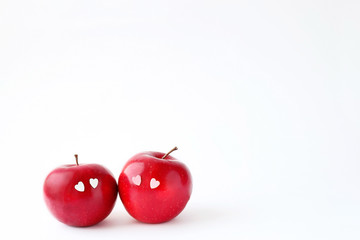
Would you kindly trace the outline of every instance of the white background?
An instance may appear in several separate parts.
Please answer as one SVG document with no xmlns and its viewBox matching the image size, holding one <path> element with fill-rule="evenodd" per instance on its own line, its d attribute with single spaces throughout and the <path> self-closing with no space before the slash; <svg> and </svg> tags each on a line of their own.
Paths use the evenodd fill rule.
<svg viewBox="0 0 360 240">
<path fill-rule="evenodd" d="M 360 95 L 360 2 L 347 0 L 263 1 L 256 0 L 240 1 L 84 1 L 22 1 L 0 0 L 0 150 L 1 170 L 0 239 L 200 239 L 348 239 L 360 239 Z M 194 183 L 193 194 L 184 212 L 171 222 L 158 225 L 141 224 L 131 218 L 118 200 L 113 212 L 104 222 L 89 228 L 72 228 L 57 222 L 47 210 L 42 197 L 42 184 L 47 174 L 57 166 L 74 162 L 73 154 L 78 153 L 80 163 L 99 163 L 109 168 L 117 179 L 125 162 L 134 154 L 147 150 L 166 152 L 175 145 L 180 149 L 172 155 L 185 163 L 191 170 Z"/>
</svg>

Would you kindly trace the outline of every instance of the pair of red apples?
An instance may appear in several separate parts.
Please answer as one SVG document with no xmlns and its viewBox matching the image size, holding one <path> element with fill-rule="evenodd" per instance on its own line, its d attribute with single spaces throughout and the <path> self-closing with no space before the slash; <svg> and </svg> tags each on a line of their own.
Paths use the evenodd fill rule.
<svg viewBox="0 0 360 240">
<path fill-rule="evenodd" d="M 177 216 L 185 207 L 190 197 L 192 190 L 192 181 L 190 172 L 186 166 L 169 154 L 178 148 L 176 147 L 166 154 L 159 152 L 143 152 L 135 155 L 126 163 L 118 179 L 118 184 L 110 171 L 101 165 L 95 164 L 78 164 L 78 156 L 75 154 L 76 164 L 60 166 L 52 171 L 46 178 L 43 187 L 45 202 L 50 211 L 59 221 L 71 226 L 75 226 L 82 227 L 94 225 L 105 219 L 111 212 L 115 204 L 118 192 L 124 207 L 130 215 L 139 221 L 147 223 L 160 223 L 168 221 Z"/>
</svg>

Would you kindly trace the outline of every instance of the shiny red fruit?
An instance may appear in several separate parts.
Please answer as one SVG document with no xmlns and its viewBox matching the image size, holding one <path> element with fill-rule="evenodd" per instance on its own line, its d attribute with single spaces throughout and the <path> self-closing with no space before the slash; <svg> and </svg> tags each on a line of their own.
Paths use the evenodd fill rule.
<svg viewBox="0 0 360 240">
<path fill-rule="evenodd" d="M 190 172 L 185 165 L 167 154 L 164 159 L 162 159 L 166 154 L 158 152 L 143 152 L 132 157 L 125 165 L 119 177 L 119 195 L 126 209 L 130 215 L 139 221 L 147 223 L 159 223 L 169 221 L 178 215 L 185 207 L 190 197 L 192 190 L 192 181 Z"/>
<path fill-rule="evenodd" d="M 47 206 L 52 214 L 60 221 L 68 225 L 81 227 L 90 226 L 98 223 L 107 217 L 114 207 L 117 196 L 117 186 L 116 181 L 110 171 L 98 164 L 74 164 L 72 165 L 65 165 L 57 168 L 50 173 L 45 180 L 43 188 L 45 201 Z"/>
</svg>

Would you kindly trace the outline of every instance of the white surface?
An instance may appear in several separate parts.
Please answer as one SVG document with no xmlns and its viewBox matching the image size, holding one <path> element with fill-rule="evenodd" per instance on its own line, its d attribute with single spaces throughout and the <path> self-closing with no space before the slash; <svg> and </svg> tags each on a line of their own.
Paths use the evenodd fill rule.
<svg viewBox="0 0 360 240">
<path fill-rule="evenodd" d="M 0 239 L 201 239 L 314 239 L 360 239 L 360 234 L 360 107 L 360 60 L 359 1 L 278 1 L 36 1 L 19 1 L 1 0 L 0 5 L 0 92 L 1 226 Z M 47 210 L 42 198 L 42 186 L 45 176 L 58 165 L 74 163 L 73 153 L 78 153 L 80 163 L 96 162 L 108 167 L 117 178 L 125 162 L 134 154 L 147 150 L 167 152 L 176 144 L 180 149 L 172 155 L 186 163 L 192 172 L 194 183 L 193 195 L 187 207 L 179 217 L 166 224 L 150 225 L 135 222 L 125 211 L 119 199 L 113 212 L 103 223 L 90 228 L 70 228 L 56 221 Z"/>
</svg>

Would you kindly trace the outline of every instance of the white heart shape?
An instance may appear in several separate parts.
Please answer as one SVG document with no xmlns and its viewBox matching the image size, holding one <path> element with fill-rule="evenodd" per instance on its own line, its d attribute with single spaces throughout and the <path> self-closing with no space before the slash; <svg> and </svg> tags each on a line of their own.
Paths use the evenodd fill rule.
<svg viewBox="0 0 360 240">
<path fill-rule="evenodd" d="M 91 186 L 95 189 L 98 185 L 98 179 L 96 178 L 90 178 L 90 180 L 89 181 Z"/>
<path fill-rule="evenodd" d="M 138 176 L 132 177 L 132 181 L 135 185 L 139 186 L 141 183 L 141 176 L 140 175 L 136 175 Z"/>
<path fill-rule="evenodd" d="M 154 178 L 152 178 L 150 182 L 150 188 L 152 189 L 157 188 L 160 184 L 161 183 Z"/>
<path fill-rule="evenodd" d="M 83 182 L 81 181 L 79 181 L 77 185 L 74 186 L 76 190 L 80 192 L 84 192 L 85 188 Z"/>
</svg>

